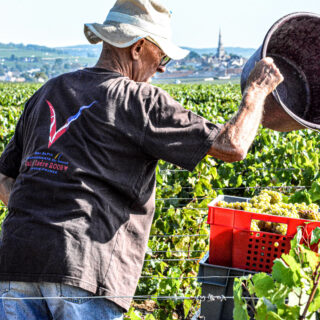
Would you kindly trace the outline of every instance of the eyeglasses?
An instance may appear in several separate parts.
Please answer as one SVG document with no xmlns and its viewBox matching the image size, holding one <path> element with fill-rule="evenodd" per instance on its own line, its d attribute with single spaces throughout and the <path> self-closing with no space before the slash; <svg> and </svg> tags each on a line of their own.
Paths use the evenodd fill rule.
<svg viewBox="0 0 320 320">
<path fill-rule="evenodd" d="M 171 58 L 166 55 L 161 59 L 159 66 L 163 67 L 167 65 L 171 60 Z"/>
<path fill-rule="evenodd" d="M 159 67 L 163 67 L 167 65 L 171 60 L 171 58 L 169 56 L 165 55 L 161 58 L 160 64 L 159 62 Z M 162 50 L 158 44 L 152 39 L 148 37 L 145 38 L 145 39 L 152 43 L 162 51 Z"/>
</svg>

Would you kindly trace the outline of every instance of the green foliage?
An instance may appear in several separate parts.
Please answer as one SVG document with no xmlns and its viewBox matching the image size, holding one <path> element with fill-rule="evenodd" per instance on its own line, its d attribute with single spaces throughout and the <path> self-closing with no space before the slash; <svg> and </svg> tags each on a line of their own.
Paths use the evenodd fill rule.
<svg viewBox="0 0 320 320">
<path fill-rule="evenodd" d="M 23 105 L 28 99 L 40 86 L 33 84 L 12 84 L 2 83 L 0 86 L 0 154 L 2 153 L 5 147 L 13 136 L 16 124 L 23 110 Z M 7 213 L 7 209 L 0 205 L 0 230 L 3 221 Z"/>
<path fill-rule="evenodd" d="M 250 318 L 248 314 L 246 301 L 243 297 L 243 282 L 247 279 L 243 277 L 241 278 L 235 278 L 234 281 L 234 305 L 233 316 L 235 319 L 242 320 L 249 320 Z"/>
<path fill-rule="evenodd" d="M 5 107 L 21 107 L 31 96 L 36 90 L 40 88 L 40 84 L 23 84 L 13 83 L 15 84 L 7 83 L 0 83 L 0 106 Z M 13 121 L 13 119 L 10 120 Z"/>
<path fill-rule="evenodd" d="M 238 279 L 235 279 L 234 286 L 234 303 L 235 301 L 234 316 L 234 320 L 248 319 L 248 307 L 247 300 L 243 298 L 243 288 L 247 289 L 253 299 L 258 299 L 254 307 L 254 315 L 256 320 L 274 319 L 297 320 L 310 319 L 320 309 L 320 289 L 319 285 L 320 275 L 320 262 L 319 255 L 310 249 L 310 243 L 300 244 L 302 235 L 301 228 L 291 243 L 291 249 L 289 254 L 283 254 L 280 259 L 275 259 L 271 275 L 264 273 L 259 273 Z M 319 227 L 313 231 L 314 234 L 312 238 L 314 243 L 320 242 Z"/>
<path fill-rule="evenodd" d="M 183 170 L 163 161 L 159 161 L 157 172 L 156 207 L 154 220 L 151 231 L 151 235 L 205 235 L 201 237 L 151 237 L 148 244 L 146 261 L 141 274 L 150 278 L 141 277 L 136 294 L 158 296 L 197 296 L 201 294 L 201 288 L 195 277 L 198 272 L 198 260 L 202 258 L 208 249 L 209 233 L 206 221 L 207 204 L 219 194 L 252 197 L 263 188 L 275 187 L 292 199 L 297 196 L 305 202 L 308 197 L 314 202 L 320 204 L 319 146 L 320 138 L 318 134 L 309 130 L 287 133 L 274 132 L 265 128 L 261 128 L 245 160 L 232 164 L 206 157 L 192 173 Z M 162 87 L 185 107 L 215 123 L 225 123 L 237 110 L 241 100 L 239 85 L 166 85 Z M 23 105 L 40 85 L 0 84 L 0 154 L 13 135 L 15 125 L 23 109 Z M 129 318 L 160 319 L 190 319 L 199 306 L 198 302 L 190 300 L 159 300 L 154 310 L 144 313 L 131 309 Z M 267 307 L 261 306 L 261 314 L 268 312 L 276 319 L 272 312 L 273 299 Z M 284 284 L 282 284 L 274 298 L 280 300 Z M 300 193 L 295 193 L 294 186 L 306 186 Z M 263 286 L 268 288 L 268 280 L 259 279 Z M 241 305 L 238 314 L 243 314 L 245 320 L 245 310 Z M 2 207 L 0 219 L 4 218 L 5 212 Z M 174 259 L 180 261 L 161 261 L 164 259 Z M 196 259 L 196 261 L 190 261 L 185 259 Z M 283 267 L 279 264 L 279 270 Z"/>
</svg>

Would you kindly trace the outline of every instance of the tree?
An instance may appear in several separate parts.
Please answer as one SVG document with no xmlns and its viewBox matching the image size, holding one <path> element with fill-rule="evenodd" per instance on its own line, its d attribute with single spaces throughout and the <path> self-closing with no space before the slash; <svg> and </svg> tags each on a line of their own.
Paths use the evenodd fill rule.
<svg viewBox="0 0 320 320">
<path fill-rule="evenodd" d="M 236 54 L 230 53 L 229 55 L 231 59 L 240 59 L 241 57 L 240 56 Z"/>
<path fill-rule="evenodd" d="M 55 64 L 58 65 L 62 65 L 63 63 L 63 59 L 61 58 L 56 58 L 55 60 Z"/>
<path fill-rule="evenodd" d="M 201 57 L 199 54 L 193 51 L 192 51 L 188 54 L 187 59 L 191 59 L 189 60 L 194 59 L 200 59 Z"/>
<path fill-rule="evenodd" d="M 9 59 L 9 61 L 15 61 L 17 59 L 15 55 L 13 54 L 12 53 Z"/>
<path fill-rule="evenodd" d="M 40 71 L 40 72 L 35 73 L 35 74 L 34 78 L 38 80 L 36 81 L 41 81 L 42 78 L 44 81 L 48 80 L 48 76 L 43 72 Z"/>
<path fill-rule="evenodd" d="M 34 78 L 30 76 L 30 74 L 26 72 L 24 73 L 23 74 L 22 72 L 21 77 L 25 78 L 27 82 L 33 82 L 34 80 Z"/>
</svg>

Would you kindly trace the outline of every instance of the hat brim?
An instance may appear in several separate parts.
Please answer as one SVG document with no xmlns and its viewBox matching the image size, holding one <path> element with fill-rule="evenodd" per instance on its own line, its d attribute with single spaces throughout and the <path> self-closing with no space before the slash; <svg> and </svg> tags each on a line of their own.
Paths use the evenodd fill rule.
<svg viewBox="0 0 320 320">
<path fill-rule="evenodd" d="M 166 39 L 155 35 L 150 35 L 151 38 L 156 41 L 159 46 L 167 56 L 174 60 L 180 60 L 186 57 L 189 53 L 189 51 L 181 48 L 176 45 L 169 40 Z"/>
<path fill-rule="evenodd" d="M 116 47 L 123 48 L 130 46 L 139 40 L 148 36 L 149 36 L 158 43 L 160 48 L 162 49 L 164 53 L 174 60 L 179 60 L 184 58 L 188 55 L 189 51 L 181 48 L 172 43 L 170 40 L 150 33 L 130 24 L 109 22 L 108 24 L 89 23 L 84 25 L 84 32 L 86 37 L 90 43 L 95 44 L 99 42 L 104 41 Z"/>
</svg>

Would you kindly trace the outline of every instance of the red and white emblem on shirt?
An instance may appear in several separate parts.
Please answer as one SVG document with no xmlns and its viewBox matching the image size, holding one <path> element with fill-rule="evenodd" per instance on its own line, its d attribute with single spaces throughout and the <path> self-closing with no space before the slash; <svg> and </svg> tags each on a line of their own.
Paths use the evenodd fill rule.
<svg viewBox="0 0 320 320">
<path fill-rule="evenodd" d="M 50 126 L 49 139 L 48 148 L 50 148 L 52 144 L 56 141 L 68 130 L 71 123 L 77 119 L 81 114 L 83 109 L 85 109 L 89 108 L 97 102 L 97 101 L 92 102 L 90 105 L 80 107 L 79 111 L 74 115 L 68 118 L 65 124 L 57 131 L 56 128 L 56 115 L 55 110 L 52 104 L 47 100 L 46 101 L 50 110 L 50 122 L 51 122 Z"/>
</svg>

